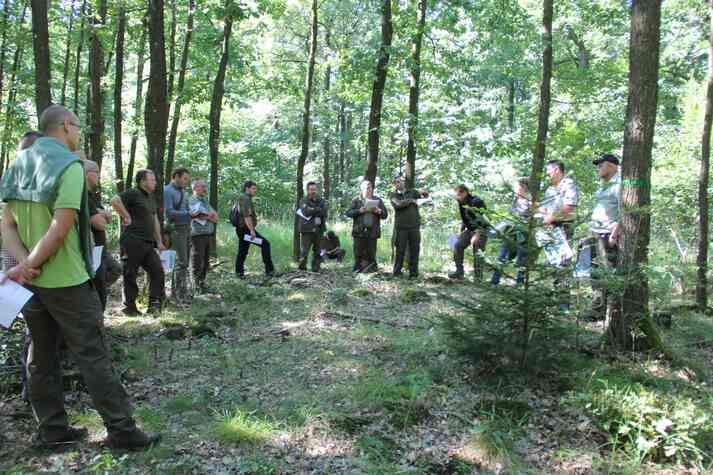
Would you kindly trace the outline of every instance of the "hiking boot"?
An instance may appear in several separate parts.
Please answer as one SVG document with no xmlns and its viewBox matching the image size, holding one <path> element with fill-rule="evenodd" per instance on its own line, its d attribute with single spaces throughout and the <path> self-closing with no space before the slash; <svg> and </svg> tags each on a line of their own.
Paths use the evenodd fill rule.
<svg viewBox="0 0 713 475">
<path fill-rule="evenodd" d="M 125 316 L 134 317 L 142 316 L 143 314 L 139 311 L 135 305 L 126 305 L 122 308 L 122 312 Z"/>
<path fill-rule="evenodd" d="M 464 271 L 462 270 L 455 270 L 457 271 L 448 274 L 448 278 L 452 280 L 463 280 L 465 276 Z"/>
<path fill-rule="evenodd" d="M 113 449 L 134 451 L 145 450 L 157 444 L 162 439 L 159 433 L 147 433 L 137 428 L 137 429 L 127 433 L 109 434 L 105 440 L 106 445 Z"/>
<path fill-rule="evenodd" d="M 48 438 L 38 435 L 37 440 L 38 445 L 43 448 L 55 448 L 59 446 L 71 444 L 75 443 L 84 439 L 88 436 L 88 429 L 81 427 L 75 427 L 69 426 L 64 433 L 59 436 Z"/>
</svg>

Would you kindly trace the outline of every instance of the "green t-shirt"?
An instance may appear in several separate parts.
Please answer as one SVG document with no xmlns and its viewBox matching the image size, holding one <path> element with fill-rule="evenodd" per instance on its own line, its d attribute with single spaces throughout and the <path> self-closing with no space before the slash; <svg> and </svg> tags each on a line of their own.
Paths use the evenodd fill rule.
<svg viewBox="0 0 713 475">
<path fill-rule="evenodd" d="M 18 225 L 18 230 L 21 240 L 28 250 L 32 250 L 49 229 L 55 209 L 69 209 L 80 210 L 85 177 L 83 167 L 79 162 L 69 166 L 60 179 L 55 200 L 52 207 L 39 203 L 24 201 L 9 201 L 8 205 Z M 78 226 L 75 222 L 58 251 L 43 264 L 40 275 L 29 284 L 39 287 L 48 288 L 58 288 L 75 286 L 86 282 L 89 278 L 82 255 L 78 230 Z"/>
</svg>

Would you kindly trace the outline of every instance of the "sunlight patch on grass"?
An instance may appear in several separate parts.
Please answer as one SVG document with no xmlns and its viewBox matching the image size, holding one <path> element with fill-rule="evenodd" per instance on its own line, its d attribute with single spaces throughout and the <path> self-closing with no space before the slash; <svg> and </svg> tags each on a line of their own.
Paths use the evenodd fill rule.
<svg viewBox="0 0 713 475">
<path fill-rule="evenodd" d="M 237 409 L 230 412 L 224 412 L 217 415 L 217 419 L 212 428 L 213 436 L 218 440 L 224 443 L 235 445 L 253 445 L 262 444 L 269 440 L 277 431 L 277 428 L 271 423 L 241 409 Z"/>
</svg>

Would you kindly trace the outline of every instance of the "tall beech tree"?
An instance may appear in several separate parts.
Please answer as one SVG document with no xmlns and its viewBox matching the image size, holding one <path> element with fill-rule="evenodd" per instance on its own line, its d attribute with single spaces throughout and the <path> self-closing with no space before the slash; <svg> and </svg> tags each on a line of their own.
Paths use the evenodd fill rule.
<svg viewBox="0 0 713 475">
<path fill-rule="evenodd" d="M 87 11 L 87 0 L 83 0 L 80 10 L 80 32 L 75 55 L 75 66 L 73 84 L 73 111 L 77 116 L 79 113 L 80 80 L 82 60 L 81 59 L 84 44 L 86 20 L 85 16 Z"/>
<path fill-rule="evenodd" d="M 612 313 L 608 326 L 608 343 L 621 350 L 633 348 L 633 328 L 638 327 L 645 331 L 651 344 L 658 345 L 656 328 L 651 322 L 649 311 L 649 287 L 644 268 L 648 260 L 648 249 L 650 237 L 651 209 L 651 158 L 657 111 L 661 10 L 661 1 L 634 1 L 631 12 L 631 28 L 629 44 L 629 76 L 628 99 L 625 121 L 620 209 L 621 238 L 619 244 L 619 270 L 624 276 L 620 308 Z"/>
<path fill-rule="evenodd" d="M 381 43 L 372 90 L 368 130 L 367 162 L 365 176 L 370 181 L 375 182 L 377 172 L 380 143 L 380 135 L 383 99 L 388 70 L 393 33 L 391 0 L 382 0 L 381 19 Z"/>
<path fill-rule="evenodd" d="M 331 133 L 330 135 L 329 124 L 325 124 L 322 143 L 323 151 L 323 167 L 322 171 L 323 181 L 323 191 L 324 199 L 329 200 L 331 194 L 332 180 L 331 174 L 332 152 Z M 332 75 L 332 69 L 331 64 L 328 60 L 325 70 L 324 83 L 325 102 L 328 109 L 331 102 L 330 92 Z M 326 28 L 325 35 L 325 46 L 331 51 L 331 37 L 330 30 Z M 338 131 L 338 123 L 337 128 Z"/>
<path fill-rule="evenodd" d="M 706 86 L 705 110 L 701 144 L 701 155 L 698 188 L 698 198 L 699 218 L 697 268 L 696 302 L 699 310 L 706 311 L 708 304 L 708 281 L 707 277 L 708 269 L 709 239 L 709 191 L 711 132 L 713 121 L 713 0 L 709 1 L 709 11 L 711 26 L 709 34 L 708 57 L 708 76 Z"/>
<path fill-rule="evenodd" d="M 124 49 L 126 25 L 127 22 L 125 6 L 122 0 L 119 0 L 118 9 L 117 31 L 115 53 L 115 72 L 114 95 L 114 137 L 113 141 L 114 149 L 115 179 L 116 187 L 119 192 L 123 191 L 125 187 L 123 164 L 122 132 L 123 112 L 122 104 L 123 90 L 124 62 Z"/>
<path fill-rule="evenodd" d="M 31 0 L 32 25 L 34 58 L 35 72 L 34 76 L 35 84 L 35 98 L 36 110 L 38 117 L 42 111 L 52 103 L 51 86 L 51 73 L 50 50 L 48 20 L 48 0 Z"/>
<path fill-rule="evenodd" d="M 301 149 L 297 164 L 296 185 L 296 201 L 295 210 L 304 196 L 304 169 L 309 154 L 311 135 L 311 111 L 315 66 L 317 49 L 318 27 L 318 0 L 313 0 L 311 5 L 310 38 L 308 54 L 308 61 L 305 79 L 304 95 L 302 117 Z M 293 241 L 293 256 L 296 260 L 301 253 L 299 226 L 299 218 L 295 214 L 294 218 Z"/>
<path fill-rule="evenodd" d="M 181 112 L 184 99 L 184 91 L 185 79 L 187 71 L 188 60 L 194 25 L 195 0 L 189 0 L 186 30 L 180 63 L 180 68 L 176 92 L 176 98 L 172 118 L 167 150 L 165 182 L 170 182 L 170 174 L 174 163 L 177 135 Z"/>
<path fill-rule="evenodd" d="M 8 85 L 8 97 L 4 117 L 4 127 L 2 131 L 2 138 L 0 146 L 0 176 L 8 166 L 10 150 L 15 149 L 11 143 L 11 128 L 14 122 L 14 118 L 16 114 L 18 77 L 26 41 L 25 35 L 23 30 L 27 11 L 26 5 L 24 4 L 19 18 L 16 36 L 16 47 L 10 72 L 10 79 Z"/>
<path fill-rule="evenodd" d="M 100 36 L 106 23 L 107 13 L 107 0 L 99 0 L 93 13 L 90 28 L 90 35 L 89 86 L 90 90 L 89 113 L 90 128 L 88 133 L 89 151 L 88 157 L 101 167 L 105 142 L 105 122 L 103 114 L 103 107 L 104 97 L 102 79 L 105 70 L 104 63 L 104 51 Z"/>
<path fill-rule="evenodd" d="M 70 68 L 71 51 L 73 31 L 75 15 L 75 4 L 76 0 L 72 0 L 70 4 L 68 19 L 68 23 L 66 45 L 64 61 L 63 76 L 61 91 L 61 104 L 66 105 L 66 96 L 67 86 Z"/>
<path fill-rule="evenodd" d="M 2 102 L 4 87 L 5 59 L 7 48 L 8 19 L 11 9 L 11 5 L 9 1 L 5 1 L 0 19 L 0 105 Z"/>
<path fill-rule="evenodd" d="M 145 54 L 147 40 L 148 22 L 148 18 L 144 17 L 142 21 L 142 32 L 140 37 L 136 71 L 136 92 L 134 105 L 133 128 L 130 145 L 129 160 L 127 166 L 126 179 L 127 183 L 125 187 L 129 188 L 133 186 L 132 182 L 134 175 L 135 162 L 139 136 L 139 126 L 141 122 L 143 106 L 143 93 Z"/>
<path fill-rule="evenodd" d="M 159 184 L 164 172 L 164 157 L 168 124 L 169 105 L 167 95 L 167 84 L 164 24 L 164 0 L 148 0 L 148 28 L 150 63 L 149 79 L 144 112 L 144 125 L 146 134 L 147 150 L 147 165 L 154 173 Z M 156 193 L 156 200 L 160 208 L 162 208 L 162 193 Z M 163 221 L 162 215 L 159 220 Z"/>
<path fill-rule="evenodd" d="M 406 184 L 409 189 L 415 187 L 417 146 L 418 121 L 419 109 L 419 104 L 421 81 L 421 58 L 422 42 L 426 23 L 427 5 L 428 0 L 419 0 L 418 5 L 417 30 L 412 41 L 411 50 L 410 84 L 409 93 L 409 118 L 407 130 L 407 152 L 405 172 Z"/>
</svg>

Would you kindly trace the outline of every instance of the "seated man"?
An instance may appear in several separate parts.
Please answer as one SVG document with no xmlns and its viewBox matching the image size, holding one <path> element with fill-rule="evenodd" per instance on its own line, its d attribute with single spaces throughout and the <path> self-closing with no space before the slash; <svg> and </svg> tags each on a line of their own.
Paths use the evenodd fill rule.
<svg viewBox="0 0 713 475">
<path fill-rule="evenodd" d="M 335 260 L 341 263 L 346 255 L 346 251 L 341 248 L 339 237 L 332 231 L 328 231 L 321 239 L 320 246 L 323 259 L 330 260 Z"/>
</svg>

